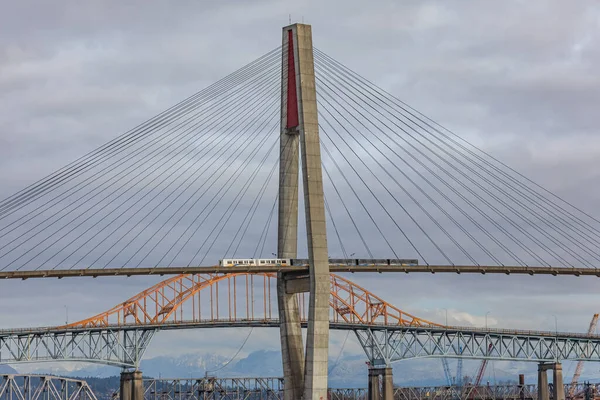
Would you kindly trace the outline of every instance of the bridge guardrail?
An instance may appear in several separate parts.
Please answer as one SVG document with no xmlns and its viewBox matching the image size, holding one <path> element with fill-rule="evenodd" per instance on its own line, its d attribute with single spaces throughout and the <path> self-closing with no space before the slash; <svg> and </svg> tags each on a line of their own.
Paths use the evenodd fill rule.
<svg viewBox="0 0 600 400">
<path fill-rule="evenodd" d="M 280 321 L 277 319 L 258 318 L 256 319 L 215 319 L 189 320 L 159 324 L 139 324 L 133 323 L 117 324 L 113 324 L 91 328 L 82 328 L 58 326 L 51 326 L 24 328 L 4 329 L 0 329 L 0 335 L 4 335 L 24 333 L 32 333 L 73 332 L 93 330 L 134 329 L 137 327 L 155 327 L 159 329 L 168 325 L 200 325 L 223 324 L 231 323 L 241 325 L 245 323 L 258 323 L 275 324 Z M 360 323 L 337 321 L 331 321 L 331 325 L 354 325 L 366 328 L 370 327 L 385 328 L 401 328 L 418 330 L 453 331 L 488 334 L 499 334 L 550 337 L 567 338 L 574 338 L 593 339 L 600 340 L 600 335 L 583 333 L 563 332 L 558 332 L 534 330 L 509 329 L 497 328 L 484 328 L 464 326 L 447 326 L 443 327 L 435 326 L 428 327 L 416 326 L 394 325 L 382 323 Z"/>
</svg>

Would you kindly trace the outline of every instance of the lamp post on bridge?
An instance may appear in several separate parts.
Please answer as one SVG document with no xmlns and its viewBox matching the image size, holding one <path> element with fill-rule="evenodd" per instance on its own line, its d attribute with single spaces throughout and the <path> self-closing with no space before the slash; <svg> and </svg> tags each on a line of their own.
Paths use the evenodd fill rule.
<svg viewBox="0 0 600 400">
<path fill-rule="evenodd" d="M 553 314 L 550 314 L 554 317 L 555 321 L 555 333 L 557 337 L 558 335 L 558 329 L 557 316 Z"/>
<path fill-rule="evenodd" d="M 555 321 L 555 360 L 557 364 L 558 362 L 558 327 L 557 316 L 553 314 L 550 314 L 554 317 Z"/>
<path fill-rule="evenodd" d="M 445 311 L 445 325 L 447 329 L 448 326 L 448 310 L 447 308 L 443 308 Z"/>
<path fill-rule="evenodd" d="M 485 314 L 485 327 L 486 331 L 488 329 L 488 325 L 487 320 L 488 314 L 492 313 L 490 312 L 492 311 L 487 311 Z"/>
</svg>

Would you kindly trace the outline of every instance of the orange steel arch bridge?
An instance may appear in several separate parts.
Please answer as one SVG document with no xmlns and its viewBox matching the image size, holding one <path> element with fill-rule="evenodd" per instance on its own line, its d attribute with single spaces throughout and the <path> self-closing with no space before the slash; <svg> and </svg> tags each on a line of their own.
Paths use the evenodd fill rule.
<svg viewBox="0 0 600 400">
<path fill-rule="evenodd" d="M 13 363 L 69 360 L 99 363 L 127 368 L 137 368 L 154 334 L 161 330 L 226 327 L 278 327 L 276 293 L 276 275 L 268 273 L 237 273 L 222 275 L 212 274 L 178 275 L 165 280 L 141 292 L 111 309 L 84 320 L 61 326 L 4 330 L 0 331 L 0 363 Z M 378 366 L 405 359 L 420 357 L 450 357 L 531 361 L 540 362 L 558 359 L 600 361 L 600 336 L 568 333 L 449 327 L 411 315 L 385 301 L 368 290 L 339 275 L 331 274 L 330 317 L 330 328 L 354 331 L 372 366 Z M 300 293 L 299 301 L 302 320 L 307 321 L 307 301 Z"/>
</svg>

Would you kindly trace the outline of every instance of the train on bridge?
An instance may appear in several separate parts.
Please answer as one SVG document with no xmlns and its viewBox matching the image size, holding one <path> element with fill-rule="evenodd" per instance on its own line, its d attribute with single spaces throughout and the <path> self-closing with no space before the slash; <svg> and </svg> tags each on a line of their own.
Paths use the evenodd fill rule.
<svg viewBox="0 0 600 400">
<path fill-rule="evenodd" d="M 225 259 L 219 260 L 219 266 L 223 266 L 227 267 L 232 266 L 304 266 L 309 264 L 309 259 L 281 259 L 277 258 L 263 259 L 243 259 L 238 258 L 234 259 Z M 404 266 L 418 266 L 418 259 L 329 259 L 329 265 L 336 265 L 359 266 L 387 266 L 391 265 Z"/>
</svg>

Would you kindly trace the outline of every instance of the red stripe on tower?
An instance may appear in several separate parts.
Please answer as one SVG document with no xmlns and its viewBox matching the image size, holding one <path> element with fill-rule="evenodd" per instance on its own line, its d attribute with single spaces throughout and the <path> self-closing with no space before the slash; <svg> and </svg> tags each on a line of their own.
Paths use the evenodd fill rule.
<svg viewBox="0 0 600 400">
<path fill-rule="evenodd" d="M 295 61 L 294 56 L 293 33 L 291 29 L 288 32 L 288 61 L 287 90 L 287 115 L 286 128 L 288 129 L 296 127 L 299 125 L 297 92 L 296 84 Z"/>
</svg>

